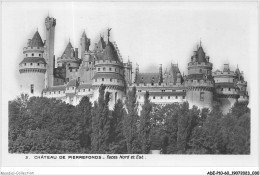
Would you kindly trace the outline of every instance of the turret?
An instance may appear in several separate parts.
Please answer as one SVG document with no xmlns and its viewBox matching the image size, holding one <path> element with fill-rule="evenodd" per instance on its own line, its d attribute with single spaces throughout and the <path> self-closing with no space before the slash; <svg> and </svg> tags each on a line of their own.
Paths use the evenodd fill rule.
<svg viewBox="0 0 260 176">
<path fill-rule="evenodd" d="M 89 37 L 88 39 L 85 32 L 86 31 L 84 31 L 81 38 L 80 42 L 81 48 L 81 59 L 85 58 L 84 57 L 84 53 L 89 51 L 90 41 Z"/>
<path fill-rule="evenodd" d="M 237 68 L 235 72 L 236 74 L 236 86 L 238 87 L 239 91 L 238 90 L 239 97 L 238 101 L 241 102 L 245 102 L 249 101 L 249 98 L 247 90 L 247 83 L 244 79 L 243 72 L 240 72 L 239 68 Z"/>
<path fill-rule="evenodd" d="M 140 65 L 136 64 L 135 74 L 135 78 L 134 82 L 136 83 L 137 78 L 139 73 L 139 66 Z"/>
<path fill-rule="evenodd" d="M 198 106 L 200 108 L 212 108 L 213 97 L 213 93 L 214 81 L 211 74 L 212 68 L 212 63 L 209 62 L 209 57 L 207 57 L 201 45 L 200 43 L 200 45 L 194 53 L 192 57 L 191 58 L 191 62 L 188 63 L 188 74 L 185 81 L 185 85 L 187 88 L 186 94 L 187 100 L 190 104 L 190 108 L 194 105 Z"/>
<path fill-rule="evenodd" d="M 163 75 L 162 68 L 162 64 L 160 64 L 159 71 L 159 84 L 163 83 Z"/>
<path fill-rule="evenodd" d="M 46 63 L 44 57 L 43 59 L 44 50 L 44 46 L 40 35 L 38 31 L 37 30 L 32 39 L 29 39 L 25 48 L 24 46 L 23 53 L 24 58 L 21 63 L 20 61 L 19 67 L 20 77 L 20 86 L 21 92 L 29 94 L 31 96 L 41 96 L 44 85 L 46 69 Z"/>
<path fill-rule="evenodd" d="M 129 58 L 127 63 L 124 63 L 124 73 L 125 79 L 127 84 L 131 84 L 132 82 L 132 62 L 130 62 Z"/>
<path fill-rule="evenodd" d="M 113 109 L 115 103 L 116 103 L 117 99 L 122 99 L 125 91 L 125 86 L 126 84 L 124 74 L 124 65 L 120 59 L 117 51 L 113 43 L 108 39 L 107 44 L 106 44 L 104 49 L 102 50 L 95 50 L 95 51 L 98 56 L 94 63 L 96 70 L 94 77 L 92 79 L 92 85 L 94 88 L 94 94 L 93 99 L 98 99 L 99 93 L 99 88 L 102 84 L 106 86 L 106 91 L 110 93 L 110 97 L 109 108 Z M 112 29 L 108 29 L 108 37 L 110 34 L 110 30 Z M 99 46 L 103 47 L 102 45 Z"/>
<path fill-rule="evenodd" d="M 224 64 L 224 66 L 223 71 L 216 70 L 213 74 L 214 79 L 215 83 L 215 87 L 216 97 L 219 101 L 221 104 L 221 108 L 223 113 L 228 113 L 231 107 L 232 107 L 239 97 L 238 90 L 239 90 L 235 83 L 236 83 L 236 76 L 235 72 L 230 70 L 229 65 L 230 64 Z"/>
</svg>

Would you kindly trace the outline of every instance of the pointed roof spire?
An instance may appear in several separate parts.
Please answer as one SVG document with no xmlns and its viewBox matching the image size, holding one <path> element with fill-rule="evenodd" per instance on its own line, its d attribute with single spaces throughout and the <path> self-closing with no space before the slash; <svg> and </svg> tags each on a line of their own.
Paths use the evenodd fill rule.
<svg viewBox="0 0 260 176">
<path fill-rule="evenodd" d="M 202 46 L 201 43 L 202 45 L 201 37 L 200 39 L 200 47 Z"/>
<path fill-rule="evenodd" d="M 85 28 L 82 34 L 82 38 L 87 38 L 85 30 Z"/>
<path fill-rule="evenodd" d="M 29 47 L 43 47 L 44 45 L 41 37 L 38 31 L 39 30 L 37 30 L 34 35 L 31 41 L 30 42 Z"/>
<path fill-rule="evenodd" d="M 62 55 L 62 56 L 69 57 L 71 56 L 71 51 L 72 53 L 71 49 L 73 49 L 73 47 L 71 43 L 70 44 L 70 39 L 69 42 L 66 47 Z"/>
</svg>

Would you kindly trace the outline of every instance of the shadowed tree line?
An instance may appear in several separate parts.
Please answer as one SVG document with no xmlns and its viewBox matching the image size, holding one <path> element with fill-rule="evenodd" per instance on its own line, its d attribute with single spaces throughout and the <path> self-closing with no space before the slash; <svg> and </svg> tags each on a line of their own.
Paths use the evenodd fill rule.
<svg viewBox="0 0 260 176">
<path fill-rule="evenodd" d="M 98 100 L 92 104 L 87 96 L 83 98 L 77 106 L 73 106 L 65 103 L 60 100 L 52 99 L 41 97 L 33 97 L 29 98 L 27 94 L 22 94 L 14 100 L 9 102 L 9 153 L 39 153 L 43 154 L 78 153 L 98 153 L 102 154 L 106 153 L 121 154 L 147 154 L 152 150 L 161 150 L 161 154 L 250 154 L 250 110 L 247 103 L 237 103 L 230 109 L 230 113 L 223 115 L 220 109 L 220 105 L 216 101 L 211 111 L 204 109 L 201 110 L 194 106 L 189 110 L 189 104 L 185 102 L 181 104 L 171 104 L 164 106 L 152 104 L 149 99 L 149 92 L 145 92 L 144 102 L 141 106 L 141 111 L 138 113 L 140 107 L 136 98 L 136 87 L 127 93 L 125 102 L 118 100 L 111 112 L 108 105 L 110 96 L 109 92 L 105 92 L 105 86 L 101 86 L 99 90 L 99 96 Z"/>
</svg>

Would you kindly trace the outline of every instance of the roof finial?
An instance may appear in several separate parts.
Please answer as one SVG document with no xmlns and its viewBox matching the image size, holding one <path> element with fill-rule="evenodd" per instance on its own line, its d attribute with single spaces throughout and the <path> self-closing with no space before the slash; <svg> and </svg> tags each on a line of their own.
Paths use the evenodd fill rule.
<svg viewBox="0 0 260 176">
<path fill-rule="evenodd" d="M 201 37 L 200 40 L 200 48 L 201 46 L 202 41 L 201 43 Z"/>
<path fill-rule="evenodd" d="M 70 42 L 70 37 L 69 39 L 69 44 Z"/>
<path fill-rule="evenodd" d="M 48 12 L 48 19 L 49 17 L 49 10 Z"/>
<path fill-rule="evenodd" d="M 38 26 L 37 28 L 37 33 L 38 31 Z"/>
<path fill-rule="evenodd" d="M 110 32 L 112 29 L 113 28 L 109 28 L 107 29 L 108 31 L 108 41 L 109 43 Z"/>
</svg>

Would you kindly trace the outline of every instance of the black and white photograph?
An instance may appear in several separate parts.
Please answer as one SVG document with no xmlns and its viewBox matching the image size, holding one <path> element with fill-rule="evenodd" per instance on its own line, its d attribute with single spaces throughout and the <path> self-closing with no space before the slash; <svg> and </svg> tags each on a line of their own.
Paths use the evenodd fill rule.
<svg viewBox="0 0 260 176">
<path fill-rule="evenodd" d="M 8 175 L 8 167 L 79 166 L 99 166 L 172 167 L 234 167 L 238 170 L 222 170 L 222 174 L 236 175 L 238 171 L 242 175 L 259 175 L 259 82 L 259 1 L 171 1 L 167 2 L 153 1 L 120 1 L 28 2 L 6 2 L 1 3 L 1 80 L 2 84 L 1 113 L 1 139 L 2 167 L 7 166 L 1 174 Z M 207 172 L 196 172 L 200 175 L 220 175 L 209 168 Z M 34 172 L 23 173 L 22 171 L 13 175 L 38 175 Z M 238 167 L 255 167 L 250 170 Z M 179 173 L 185 172 L 183 168 Z"/>
</svg>

